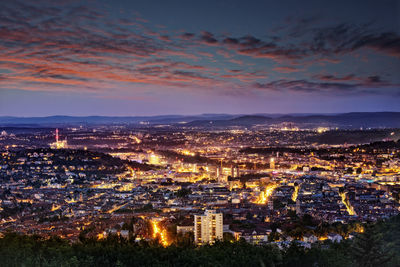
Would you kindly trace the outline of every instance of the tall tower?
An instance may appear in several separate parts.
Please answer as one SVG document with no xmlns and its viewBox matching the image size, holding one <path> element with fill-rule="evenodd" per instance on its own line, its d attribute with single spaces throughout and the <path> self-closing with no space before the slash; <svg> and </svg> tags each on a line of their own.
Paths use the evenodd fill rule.
<svg viewBox="0 0 400 267">
<path fill-rule="evenodd" d="M 58 128 L 56 128 L 55 133 L 55 142 L 50 144 L 50 147 L 54 149 L 62 149 L 67 148 L 67 141 L 66 137 L 65 140 L 60 140 L 59 137 L 59 132 Z"/>
<path fill-rule="evenodd" d="M 56 134 L 55 139 L 56 137 L 56 143 L 60 142 L 59 141 L 59 132 L 57 127 L 55 132 Z"/>
</svg>

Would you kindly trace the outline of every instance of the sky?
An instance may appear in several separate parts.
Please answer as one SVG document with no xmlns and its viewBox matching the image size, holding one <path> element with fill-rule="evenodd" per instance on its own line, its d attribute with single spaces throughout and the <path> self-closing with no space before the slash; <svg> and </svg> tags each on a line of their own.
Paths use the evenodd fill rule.
<svg viewBox="0 0 400 267">
<path fill-rule="evenodd" d="M 361 111 L 400 111 L 400 1 L 394 0 L 367 1 L 311 1 L 201 0 L 149 0 L 143 1 L 125 0 L 52 1 L 48 0 L 0 1 L 0 116 L 101 115 L 125 116 L 175 114 L 225 113 L 238 114 L 269 113 L 331 113 Z"/>
</svg>

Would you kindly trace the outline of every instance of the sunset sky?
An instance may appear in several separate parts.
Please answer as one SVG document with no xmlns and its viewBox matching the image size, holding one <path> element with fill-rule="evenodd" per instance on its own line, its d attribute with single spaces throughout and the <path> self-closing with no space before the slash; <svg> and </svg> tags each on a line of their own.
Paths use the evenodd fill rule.
<svg viewBox="0 0 400 267">
<path fill-rule="evenodd" d="M 0 116 L 97 115 L 138 115 L 224 113 L 317 113 L 363 111 L 400 111 L 400 1 L 297 1 L 221 1 L 215 0 L 187 1 L 116 1 L 19 1 L 0 1 Z"/>
</svg>

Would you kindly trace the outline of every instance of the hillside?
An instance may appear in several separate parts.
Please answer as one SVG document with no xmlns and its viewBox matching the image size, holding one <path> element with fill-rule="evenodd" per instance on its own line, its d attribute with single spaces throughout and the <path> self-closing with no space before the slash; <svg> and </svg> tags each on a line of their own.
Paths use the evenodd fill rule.
<svg viewBox="0 0 400 267">
<path fill-rule="evenodd" d="M 276 114 L 240 115 L 220 114 L 182 115 L 142 116 L 108 117 L 110 116 L 88 116 L 84 117 L 70 116 L 28 117 L 0 117 L 0 125 L 5 126 L 17 126 L 15 125 L 30 127 L 66 125 L 79 125 L 83 124 L 92 125 L 108 125 L 123 124 L 138 125 L 144 122 L 148 125 L 170 124 L 178 127 L 182 126 L 187 127 L 251 127 L 259 125 L 276 125 L 284 123 L 290 123 L 301 128 L 304 127 L 317 127 L 321 126 L 351 129 L 362 128 L 400 128 L 400 112 L 352 112 L 354 113 L 330 114 L 295 114 L 283 115 Z"/>
</svg>

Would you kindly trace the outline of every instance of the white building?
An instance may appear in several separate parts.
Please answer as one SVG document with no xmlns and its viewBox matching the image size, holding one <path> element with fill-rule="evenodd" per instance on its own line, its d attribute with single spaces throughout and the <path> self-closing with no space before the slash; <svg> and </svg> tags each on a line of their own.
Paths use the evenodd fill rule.
<svg viewBox="0 0 400 267">
<path fill-rule="evenodd" d="M 303 237 L 303 241 L 307 243 L 314 243 L 318 241 L 318 239 L 315 235 L 309 234 L 305 234 Z"/>
<path fill-rule="evenodd" d="M 328 239 L 329 239 L 333 242 L 335 242 L 340 243 L 342 240 L 343 239 L 341 235 L 334 233 L 329 233 L 328 235 Z"/>
<path fill-rule="evenodd" d="M 206 210 L 204 215 L 194 215 L 194 234 L 195 244 L 199 245 L 209 243 L 214 243 L 216 239 L 223 240 L 223 213 L 218 213 L 214 210 Z"/>
</svg>

